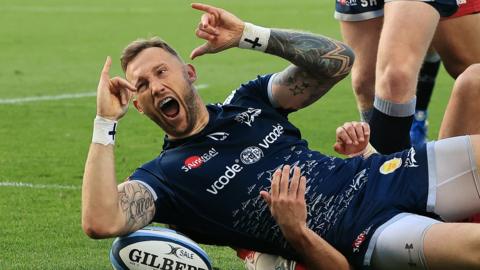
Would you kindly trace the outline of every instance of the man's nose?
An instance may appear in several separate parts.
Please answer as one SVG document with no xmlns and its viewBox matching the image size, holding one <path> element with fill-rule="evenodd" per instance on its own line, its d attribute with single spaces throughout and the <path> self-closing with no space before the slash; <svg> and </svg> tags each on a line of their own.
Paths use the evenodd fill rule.
<svg viewBox="0 0 480 270">
<path fill-rule="evenodd" d="M 162 94 L 165 90 L 165 88 L 162 83 L 158 82 L 151 84 L 151 90 L 153 94 L 154 95 L 158 95 Z"/>
</svg>

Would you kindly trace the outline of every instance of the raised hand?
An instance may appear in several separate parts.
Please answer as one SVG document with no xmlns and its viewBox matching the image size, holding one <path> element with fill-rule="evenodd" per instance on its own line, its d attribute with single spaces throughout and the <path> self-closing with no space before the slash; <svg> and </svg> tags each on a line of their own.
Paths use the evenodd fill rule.
<svg viewBox="0 0 480 270">
<path fill-rule="evenodd" d="M 244 27 L 244 22 L 232 14 L 225 10 L 205 4 L 193 3 L 192 8 L 205 12 L 202 16 L 195 33 L 197 37 L 206 40 L 207 42 L 193 50 L 190 55 L 190 58 L 193 59 L 199 56 L 209 53 L 216 53 L 237 46 L 242 35 Z"/>
<path fill-rule="evenodd" d="M 342 126 L 337 128 L 336 133 L 336 142 L 333 147 L 336 152 L 340 154 L 347 155 L 351 155 L 360 154 L 368 146 L 370 135 L 370 128 L 368 123 L 362 122 L 345 122 Z"/>
<path fill-rule="evenodd" d="M 106 61 L 102 70 L 97 90 L 97 115 L 112 120 L 119 120 L 127 111 L 129 102 L 133 96 L 133 94 L 137 89 L 126 80 L 120 77 L 115 77 L 111 79 L 109 73 L 112 61 L 110 57 L 107 57 Z"/>
</svg>

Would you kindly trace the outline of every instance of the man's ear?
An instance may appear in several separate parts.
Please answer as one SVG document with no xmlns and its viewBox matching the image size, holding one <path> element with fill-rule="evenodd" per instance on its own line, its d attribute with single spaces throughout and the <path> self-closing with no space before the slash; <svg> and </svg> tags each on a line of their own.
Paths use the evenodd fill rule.
<svg viewBox="0 0 480 270">
<path fill-rule="evenodd" d="M 134 99 L 133 102 L 134 107 L 136 108 L 138 112 L 143 113 L 143 110 L 138 102 L 138 100 L 136 99 Z"/>
<path fill-rule="evenodd" d="M 185 67 L 186 69 L 189 82 L 193 84 L 196 80 L 197 78 L 196 71 L 194 66 L 190 64 L 186 64 Z"/>
</svg>

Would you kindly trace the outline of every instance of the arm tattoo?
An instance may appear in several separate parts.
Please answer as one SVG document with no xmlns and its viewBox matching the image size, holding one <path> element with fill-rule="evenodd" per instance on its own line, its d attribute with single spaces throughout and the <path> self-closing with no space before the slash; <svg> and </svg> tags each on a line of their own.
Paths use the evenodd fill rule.
<svg viewBox="0 0 480 270">
<path fill-rule="evenodd" d="M 290 32 L 282 30 L 272 30 L 266 52 L 284 58 L 294 64 L 290 66 L 276 77 L 276 83 L 283 86 L 291 92 L 292 96 L 302 95 L 306 96 L 302 105 L 303 106 L 309 105 L 325 94 L 334 84 L 348 75 L 353 64 L 354 58 L 353 52 L 347 45 L 329 38 L 313 34 L 297 32 Z"/>
<path fill-rule="evenodd" d="M 152 195 L 148 189 L 143 185 L 139 183 L 135 182 L 127 182 L 119 187 L 119 199 L 120 207 L 125 217 L 125 227 L 128 232 L 131 232 L 139 229 L 147 225 L 152 221 L 155 211 L 154 199 Z"/>
<path fill-rule="evenodd" d="M 280 30 L 272 30 L 266 52 L 272 54 L 279 56 L 288 60 L 295 65 L 303 69 L 312 76 L 319 79 L 322 78 L 324 79 L 342 77 L 346 76 L 349 72 L 353 63 L 354 57 L 353 51 L 346 45 L 340 42 L 323 36 L 306 33 L 296 32 L 291 32 Z"/>
</svg>

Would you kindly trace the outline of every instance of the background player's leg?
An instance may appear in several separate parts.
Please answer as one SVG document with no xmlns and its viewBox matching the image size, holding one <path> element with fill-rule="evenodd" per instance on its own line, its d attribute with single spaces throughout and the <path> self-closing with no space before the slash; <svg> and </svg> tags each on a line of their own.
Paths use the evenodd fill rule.
<svg viewBox="0 0 480 270">
<path fill-rule="evenodd" d="M 460 74 L 470 65 L 476 63 L 480 63 L 480 13 L 478 13 L 455 18 L 443 20 L 439 24 L 432 43 L 434 47 L 441 56 L 443 62 L 446 69 L 452 77 L 456 78 Z"/>
<path fill-rule="evenodd" d="M 423 62 L 418 78 L 416 96 L 417 94 L 415 113 L 411 129 L 410 130 L 410 136 L 412 145 L 420 145 L 427 142 L 428 122 L 427 123 L 428 115 L 428 107 L 434 87 L 441 61 L 440 57 L 434 49 L 430 48 Z"/>
<path fill-rule="evenodd" d="M 352 85 L 357 101 L 357 105 L 363 121 L 369 122 L 371 112 L 373 108 L 373 104 L 375 89 L 375 68 L 378 43 L 383 21 L 383 17 L 375 18 L 364 21 L 341 21 L 340 24 L 344 42 L 352 48 L 355 54 L 355 61 L 351 72 L 352 80 Z"/>
<path fill-rule="evenodd" d="M 439 14 L 433 7 L 426 3 L 414 1 L 394 1 L 385 4 L 385 12 L 383 28 L 379 44 L 376 69 L 375 100 L 374 109 L 370 123 L 372 132 L 371 139 L 372 144 L 380 153 L 391 153 L 405 149 L 410 146 L 409 132 L 411 125 L 415 108 L 415 93 L 418 73 L 427 50 L 434 34 L 439 18 Z"/>
<path fill-rule="evenodd" d="M 478 105 L 480 100 L 480 64 L 476 64 L 467 68 L 457 79 L 454 85 L 453 89 L 441 126 L 439 134 L 439 139 L 470 134 L 480 134 L 480 122 L 479 118 L 480 114 L 480 106 Z"/>
<path fill-rule="evenodd" d="M 458 223 L 442 223 L 433 225 L 425 232 L 424 245 L 424 252 L 429 270 L 442 269 L 480 269 L 480 224 Z"/>
</svg>

